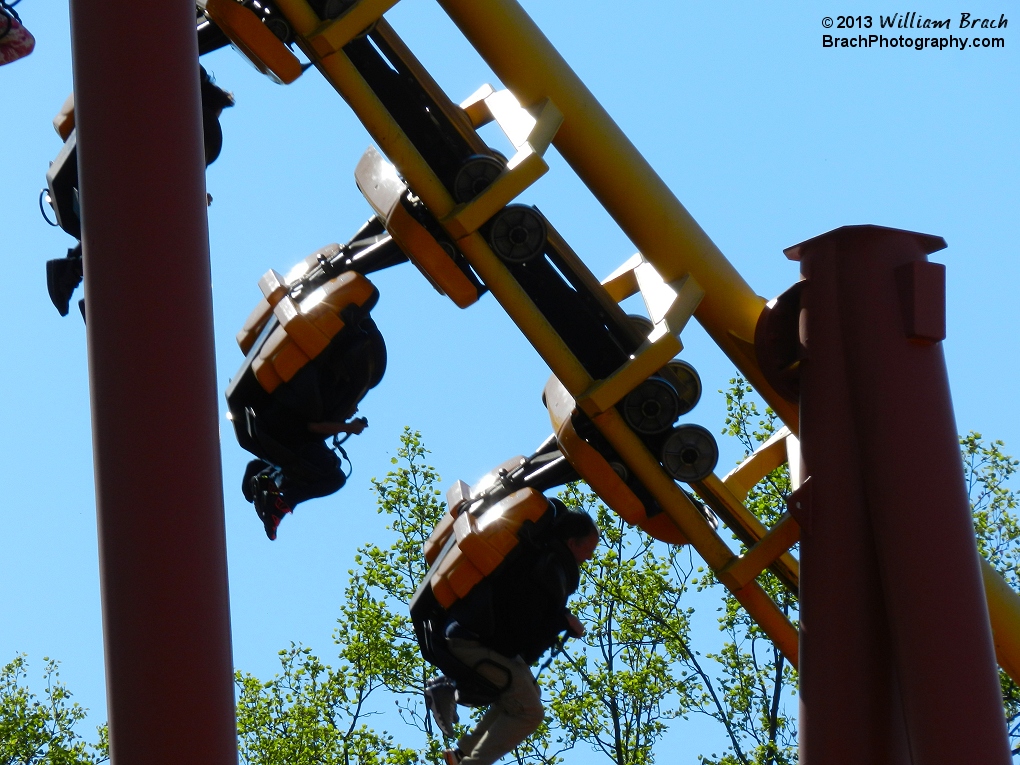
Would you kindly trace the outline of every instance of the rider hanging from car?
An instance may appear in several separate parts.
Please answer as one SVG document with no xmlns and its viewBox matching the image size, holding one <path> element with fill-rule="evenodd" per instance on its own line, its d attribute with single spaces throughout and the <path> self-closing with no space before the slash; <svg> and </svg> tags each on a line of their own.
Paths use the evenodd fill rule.
<svg viewBox="0 0 1020 765">
<path fill-rule="evenodd" d="M 463 526 L 471 531 L 452 532 L 412 604 L 412 616 L 425 656 L 446 674 L 430 683 L 425 697 L 436 724 L 449 738 L 455 734 L 456 703 L 489 707 L 475 728 L 460 737 L 455 747 L 444 752 L 447 765 L 490 765 L 517 746 L 540 726 L 544 716 L 539 689 L 530 667 L 565 634 L 580 638 L 585 627 L 567 607 L 567 600 L 579 585 L 580 565 L 591 558 L 599 540 L 598 528 L 588 514 L 566 508 L 560 500 L 546 498 L 532 489 L 525 489 L 508 496 Z M 462 552 L 485 545 L 492 549 L 508 543 L 504 532 L 517 526 L 518 542 L 497 567 L 447 608 L 440 601 L 449 599 L 441 579 L 467 581 L 452 549 L 458 545 Z M 484 538 L 484 527 L 492 528 L 503 521 L 505 528 L 484 540 L 466 541 L 468 533 Z M 485 512 L 497 514 L 494 520 L 486 518 Z"/>
</svg>

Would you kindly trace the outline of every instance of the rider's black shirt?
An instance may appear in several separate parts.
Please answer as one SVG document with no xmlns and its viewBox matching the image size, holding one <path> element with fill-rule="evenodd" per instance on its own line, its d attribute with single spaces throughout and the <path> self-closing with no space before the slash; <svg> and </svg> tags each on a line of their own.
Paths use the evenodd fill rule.
<svg viewBox="0 0 1020 765">
<path fill-rule="evenodd" d="M 530 665 L 555 643 L 558 635 L 568 627 L 565 615 L 567 600 L 579 585 L 579 567 L 569 548 L 561 540 L 553 539 L 536 548 L 526 549 L 506 562 L 451 609 L 453 634 L 474 634 L 482 644 L 508 657 L 519 655 Z"/>
</svg>

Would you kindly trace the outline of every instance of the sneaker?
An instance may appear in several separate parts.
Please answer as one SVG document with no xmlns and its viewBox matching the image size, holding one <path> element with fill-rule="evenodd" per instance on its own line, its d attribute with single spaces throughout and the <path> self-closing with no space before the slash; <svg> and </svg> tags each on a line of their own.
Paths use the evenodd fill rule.
<svg viewBox="0 0 1020 765">
<path fill-rule="evenodd" d="M 446 677 L 440 677 L 432 680 L 428 683 L 424 693 L 426 704 L 439 730 L 447 737 L 454 737 L 456 733 L 454 727 L 459 720 L 456 701 L 456 688 L 454 683 Z M 456 765 L 459 759 L 451 765 Z"/>
<path fill-rule="evenodd" d="M 50 260 L 46 262 L 46 272 L 47 286 L 49 297 L 61 316 L 67 316 L 69 312 L 69 304 L 73 293 L 83 279 L 83 267 L 80 246 L 68 252 L 67 257 Z"/>
<path fill-rule="evenodd" d="M 292 509 L 287 503 L 272 477 L 263 472 L 252 478 L 252 490 L 254 505 L 259 518 L 263 521 L 265 531 L 268 538 L 273 542 L 276 538 L 279 525 L 285 515 L 292 512 Z"/>
<path fill-rule="evenodd" d="M 459 765 L 464 756 L 462 751 L 458 748 L 456 749 L 448 749 L 444 751 L 443 756 L 445 765 Z"/>
<path fill-rule="evenodd" d="M 249 503 L 253 503 L 255 494 L 257 488 L 255 478 L 258 474 L 266 470 L 272 466 L 260 459 L 256 459 L 248 462 L 242 479 L 241 490 L 244 497 Z"/>
</svg>

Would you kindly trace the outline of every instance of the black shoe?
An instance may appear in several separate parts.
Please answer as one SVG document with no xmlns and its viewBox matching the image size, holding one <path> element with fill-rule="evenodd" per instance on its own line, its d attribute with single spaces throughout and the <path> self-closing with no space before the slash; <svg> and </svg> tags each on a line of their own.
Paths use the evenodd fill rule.
<svg viewBox="0 0 1020 765">
<path fill-rule="evenodd" d="M 252 479 L 253 500 L 256 511 L 263 523 L 267 537 L 273 542 L 276 538 L 279 525 L 285 515 L 292 512 L 292 508 L 287 503 L 273 478 L 263 471 Z"/>
<path fill-rule="evenodd" d="M 456 685 L 446 677 L 439 677 L 428 682 L 424 693 L 426 705 L 440 731 L 447 737 L 454 737 L 456 734 L 454 726 L 459 720 L 456 701 Z"/>
<path fill-rule="evenodd" d="M 241 490 L 244 497 L 249 503 L 254 502 L 255 483 L 254 480 L 257 475 L 271 466 L 264 461 L 259 459 L 255 459 L 248 462 L 244 472 L 241 486 Z"/>
<path fill-rule="evenodd" d="M 47 289 L 51 301 L 61 316 L 67 316 L 69 312 L 69 304 L 73 293 L 83 279 L 83 268 L 80 245 L 74 249 L 68 251 L 67 257 L 50 260 L 46 262 L 46 269 Z"/>
</svg>

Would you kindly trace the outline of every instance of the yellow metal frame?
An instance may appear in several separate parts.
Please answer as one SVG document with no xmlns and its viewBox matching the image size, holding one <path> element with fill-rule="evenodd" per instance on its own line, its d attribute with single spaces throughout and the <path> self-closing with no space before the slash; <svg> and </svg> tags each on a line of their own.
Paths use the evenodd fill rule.
<svg viewBox="0 0 1020 765">
<path fill-rule="evenodd" d="M 400 248 L 441 294 L 448 296 L 459 308 L 466 308 L 478 301 L 479 293 L 477 289 L 430 233 L 403 208 L 402 200 L 409 189 L 399 178 L 394 168 L 373 148 L 369 148 L 356 168 L 355 175 L 359 187 L 377 215 L 382 219 L 387 230 Z"/>
<path fill-rule="evenodd" d="M 362 0 L 347 9 L 336 19 L 325 21 L 305 38 L 319 56 L 326 57 L 340 50 L 379 19 L 383 14 L 396 4 L 397 0 Z"/>
<path fill-rule="evenodd" d="M 605 379 L 595 383 L 579 397 L 578 404 L 583 411 L 590 416 L 595 416 L 608 410 L 621 400 L 647 378 L 661 369 L 683 349 L 679 339 L 671 334 L 664 334 L 654 342 L 648 344 L 615 372 Z"/>
<path fill-rule="evenodd" d="M 303 70 L 297 58 L 258 18 L 255 13 L 234 0 L 204 0 L 200 5 L 206 14 L 226 35 L 240 52 L 261 72 L 282 84 L 290 84 L 302 74 Z"/>
<path fill-rule="evenodd" d="M 336 20 L 322 22 L 304 0 L 278 0 L 277 4 L 291 24 L 303 51 L 348 103 L 397 170 L 449 234 L 481 279 L 541 356 L 575 405 L 586 413 L 627 466 L 657 500 L 680 539 L 688 540 L 795 667 L 797 663 L 797 630 L 755 580 L 768 567 L 790 586 L 796 588 L 800 570 L 789 550 L 800 536 L 797 522 L 787 513 L 769 530 L 742 503 L 749 489 L 796 451 L 797 409 L 766 382 L 758 364 L 752 339 L 766 300 L 755 294 L 645 160 L 515 0 L 436 0 L 510 91 L 502 96 L 486 85 L 459 107 L 449 100 L 381 18 L 394 0 L 361 0 Z M 657 329 L 635 356 L 604 380 L 594 381 L 478 232 L 478 227 L 547 171 L 542 155 L 551 142 L 641 252 L 592 292 L 607 304 L 642 291 Z M 692 314 L 788 426 L 724 479 L 713 475 L 692 486 L 706 503 L 729 517 L 749 544 L 745 555 L 736 555 L 612 406 L 681 350 L 678 334 Z M 476 198 L 459 206 L 345 55 L 342 46 L 373 25 L 408 65 L 454 126 L 480 154 L 488 151 L 473 129 L 491 120 L 499 122 L 518 151 L 503 174 Z M 1020 682 L 1020 599 L 985 562 L 983 568 L 999 663 Z M 579 456 L 584 448 L 572 443 L 565 450 L 574 465 L 625 519 L 637 516 L 607 472 L 608 463 Z M 562 448 L 570 439 L 569 416 L 551 414 Z"/>
<path fill-rule="evenodd" d="M 563 115 L 563 122 L 552 143 L 649 262 L 668 283 L 690 273 L 706 293 L 694 316 L 788 426 L 796 432 L 797 408 L 777 394 L 763 378 L 753 351 L 754 329 L 766 301 L 754 293 L 606 112 L 523 9 L 515 0 L 437 0 L 475 49 L 522 104 L 531 105 L 550 99 Z"/>
<path fill-rule="evenodd" d="M 784 427 L 776 432 L 753 453 L 744 460 L 723 479 L 724 486 L 738 499 L 742 502 L 749 491 L 770 473 L 788 461 L 787 443 L 791 435 L 789 429 Z"/>
<path fill-rule="evenodd" d="M 477 229 L 546 173 L 549 168 L 542 157 L 563 121 L 562 115 L 552 102 L 547 99 L 537 109 L 537 117 L 522 107 L 509 91 L 492 91 L 491 86 L 486 86 L 490 93 L 477 101 L 461 105 L 474 124 L 477 117 L 487 122 L 494 119 L 517 150 L 508 162 L 505 170 L 482 192 L 474 199 L 458 207 L 442 221 L 445 228 L 457 239 Z"/>
<path fill-rule="evenodd" d="M 1001 667 L 1015 682 L 1020 683 L 1020 596 L 1005 581 L 987 560 L 981 559 L 981 568 L 988 606 L 990 620 L 997 659 Z"/>
</svg>

